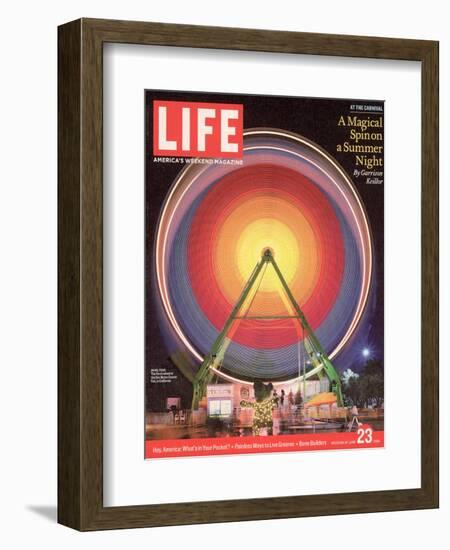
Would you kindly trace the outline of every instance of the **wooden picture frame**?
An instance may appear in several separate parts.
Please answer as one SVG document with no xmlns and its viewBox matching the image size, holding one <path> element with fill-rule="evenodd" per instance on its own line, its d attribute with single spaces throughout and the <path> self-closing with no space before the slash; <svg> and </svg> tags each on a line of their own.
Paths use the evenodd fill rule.
<svg viewBox="0 0 450 550">
<path fill-rule="evenodd" d="M 434 508 L 438 506 L 438 434 L 439 430 L 438 383 L 438 43 L 431 41 L 332 35 L 90 19 L 82 19 L 60 26 L 58 32 L 58 280 L 58 522 L 81 531 L 203 523 Z M 102 49 L 105 42 L 300 54 L 417 61 L 421 62 L 422 94 L 422 315 L 421 487 L 416 489 L 220 501 L 109 507 L 103 506 L 103 450 L 102 329 L 103 325 L 102 264 Z"/>
</svg>

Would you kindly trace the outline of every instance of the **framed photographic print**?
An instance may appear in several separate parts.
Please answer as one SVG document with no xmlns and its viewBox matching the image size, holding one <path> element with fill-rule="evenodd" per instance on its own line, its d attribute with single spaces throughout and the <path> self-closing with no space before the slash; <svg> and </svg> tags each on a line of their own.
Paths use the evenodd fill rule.
<svg viewBox="0 0 450 550">
<path fill-rule="evenodd" d="M 82 530 L 141 527 L 429 508 L 438 507 L 438 43 L 425 41 L 85 19 L 59 27 L 59 197 L 58 516 L 60 523 Z"/>
</svg>

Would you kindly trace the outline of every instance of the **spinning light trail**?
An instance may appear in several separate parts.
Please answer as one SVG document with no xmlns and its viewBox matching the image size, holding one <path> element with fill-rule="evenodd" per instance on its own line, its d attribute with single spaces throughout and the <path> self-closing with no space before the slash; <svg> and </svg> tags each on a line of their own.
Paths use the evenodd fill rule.
<svg viewBox="0 0 450 550">
<path fill-rule="evenodd" d="M 156 279 L 155 292 L 160 305 L 160 326 L 171 348 L 178 354 L 187 354 L 200 364 L 221 331 L 264 249 L 270 249 L 292 293 L 329 357 L 333 358 L 343 347 L 355 331 L 367 301 L 372 269 L 372 244 L 367 219 L 359 198 L 347 176 L 332 158 L 312 143 L 299 136 L 275 130 L 255 129 L 244 132 L 244 165 L 189 165 L 178 176 L 169 192 L 161 213 L 156 240 L 154 262 Z M 298 343 L 303 335 L 295 319 L 278 318 L 288 315 L 291 307 L 280 288 L 278 279 L 269 267 L 259 282 L 258 292 L 247 305 L 247 318 L 240 321 L 230 335 L 220 372 L 226 377 L 243 381 L 263 380 L 284 381 L 298 377 Z M 257 319 L 269 315 L 273 318 Z"/>
</svg>

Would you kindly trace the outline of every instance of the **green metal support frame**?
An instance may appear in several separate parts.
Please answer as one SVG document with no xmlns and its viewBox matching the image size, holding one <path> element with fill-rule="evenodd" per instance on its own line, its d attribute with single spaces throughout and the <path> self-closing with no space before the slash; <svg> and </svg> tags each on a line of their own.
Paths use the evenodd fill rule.
<svg viewBox="0 0 450 550">
<path fill-rule="evenodd" d="M 343 398 L 340 377 L 323 348 L 290 290 L 278 266 L 270 249 L 266 249 L 263 253 L 261 259 L 256 265 L 245 286 L 236 304 L 221 331 L 214 342 L 209 353 L 205 357 L 193 381 L 193 390 L 192 409 L 197 409 L 200 401 L 204 395 L 207 384 L 212 381 L 214 375 L 213 366 L 219 371 L 221 362 L 221 351 L 230 328 L 234 321 L 240 319 L 273 319 L 294 318 L 298 319 L 305 335 L 304 344 L 312 368 L 308 374 L 322 376 L 324 372 L 331 384 L 331 389 L 336 395 L 338 407 L 343 405 Z M 271 263 L 294 310 L 297 315 L 275 316 L 238 316 L 239 312 L 262 271 L 263 267 Z"/>
</svg>

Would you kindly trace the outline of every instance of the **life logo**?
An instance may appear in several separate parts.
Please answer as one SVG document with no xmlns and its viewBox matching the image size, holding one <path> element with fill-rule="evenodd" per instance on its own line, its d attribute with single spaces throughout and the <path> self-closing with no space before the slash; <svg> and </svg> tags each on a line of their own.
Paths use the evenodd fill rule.
<svg viewBox="0 0 450 550">
<path fill-rule="evenodd" d="M 153 105 L 153 156 L 160 156 L 201 157 L 206 158 L 233 158 L 240 159 L 243 155 L 243 104 L 233 104 L 172 101 L 166 101 L 154 100 Z"/>
</svg>

